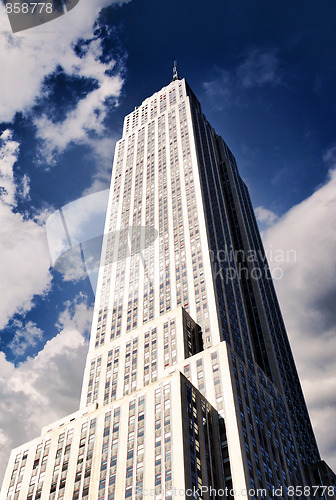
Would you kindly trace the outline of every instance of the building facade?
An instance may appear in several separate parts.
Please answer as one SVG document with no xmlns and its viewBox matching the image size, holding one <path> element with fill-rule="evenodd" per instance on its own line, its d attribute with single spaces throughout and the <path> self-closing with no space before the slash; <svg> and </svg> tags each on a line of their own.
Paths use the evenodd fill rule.
<svg viewBox="0 0 336 500">
<path fill-rule="evenodd" d="M 1 494 L 3 500 L 67 499 L 87 499 L 98 500 L 194 498 L 203 500 L 222 498 L 335 498 L 335 475 L 320 458 L 247 189 L 238 172 L 234 156 L 203 115 L 200 104 L 184 79 L 180 79 L 175 68 L 173 81 L 145 101 L 125 118 L 122 137 L 116 146 L 90 342 L 79 411 L 43 429 L 40 437 L 14 450 L 10 458 Z"/>
</svg>

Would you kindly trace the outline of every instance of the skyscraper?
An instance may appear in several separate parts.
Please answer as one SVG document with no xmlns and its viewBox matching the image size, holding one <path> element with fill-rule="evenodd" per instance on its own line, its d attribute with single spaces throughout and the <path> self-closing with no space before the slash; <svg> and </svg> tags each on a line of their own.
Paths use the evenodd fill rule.
<svg viewBox="0 0 336 500">
<path fill-rule="evenodd" d="M 194 498 L 205 499 L 226 498 L 334 498 L 335 475 L 320 458 L 247 189 L 239 175 L 235 159 L 225 142 L 214 130 L 203 115 L 200 104 L 184 79 L 180 79 L 175 66 L 172 82 L 149 98 L 125 118 L 122 137 L 116 146 L 89 351 L 83 381 L 80 410 L 43 429 L 41 436 L 12 451 L 2 490 L 2 499 L 92 499 L 97 500 Z"/>
</svg>

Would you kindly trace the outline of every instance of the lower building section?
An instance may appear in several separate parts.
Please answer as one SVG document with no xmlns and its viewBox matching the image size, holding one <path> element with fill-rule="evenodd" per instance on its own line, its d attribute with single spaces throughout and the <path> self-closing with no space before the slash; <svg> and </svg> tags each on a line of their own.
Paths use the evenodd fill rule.
<svg viewBox="0 0 336 500">
<path fill-rule="evenodd" d="M 220 429 L 218 425 L 218 414 L 201 393 L 177 370 L 160 381 L 149 385 L 142 390 L 125 397 L 111 405 L 98 408 L 94 405 L 72 415 L 43 430 L 40 437 L 12 451 L 5 478 L 3 492 L 3 499 L 67 499 L 118 500 L 130 498 L 200 498 L 205 500 L 213 498 L 214 492 L 225 486 L 222 469 Z"/>
<path fill-rule="evenodd" d="M 282 396 L 261 371 L 254 374 L 234 355 L 226 343 L 221 343 L 167 368 L 163 377 L 108 404 L 92 404 L 42 430 L 40 437 L 12 451 L 3 486 L 1 500 L 76 500 L 171 499 L 262 499 L 323 498 L 327 500 L 334 498 L 335 477 L 324 462 L 307 467 L 298 461 L 296 446 L 287 415 L 288 411 Z"/>
</svg>

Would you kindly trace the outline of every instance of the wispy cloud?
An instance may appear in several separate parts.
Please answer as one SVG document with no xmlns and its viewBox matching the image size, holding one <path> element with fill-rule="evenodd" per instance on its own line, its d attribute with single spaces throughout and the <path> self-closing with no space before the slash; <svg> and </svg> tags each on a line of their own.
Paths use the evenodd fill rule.
<svg viewBox="0 0 336 500">
<path fill-rule="evenodd" d="M 328 148 L 323 155 L 323 159 L 327 164 L 332 166 L 336 164 L 336 145 L 333 145 Z"/>
<path fill-rule="evenodd" d="M 111 132 L 106 136 L 98 137 L 92 140 L 88 139 L 91 150 L 92 157 L 96 160 L 97 166 L 92 182 L 91 186 L 86 189 L 83 193 L 84 196 L 104 190 L 108 188 L 110 183 L 112 163 L 112 159 L 114 154 L 115 144 L 120 137 L 111 137 Z"/>
<path fill-rule="evenodd" d="M 236 76 L 237 81 L 240 81 L 242 86 L 246 88 L 270 86 L 276 86 L 282 84 L 282 78 L 279 60 L 275 50 L 268 51 L 264 51 L 260 49 L 254 48 L 248 54 L 247 58 L 237 67 Z"/>
<path fill-rule="evenodd" d="M 235 105 L 244 105 L 243 93 L 252 88 L 273 87 L 281 85 L 284 83 L 282 71 L 280 65 L 280 61 L 276 50 L 267 50 L 259 48 L 251 48 L 240 63 L 233 69 L 229 70 L 221 68 L 216 68 L 218 76 L 214 79 L 203 84 L 206 93 L 210 99 L 216 99 L 218 107 L 218 97 L 220 97 L 221 107 Z"/>
<path fill-rule="evenodd" d="M 287 251 L 295 251 L 296 259 L 281 263 L 273 262 L 274 267 L 282 266 L 284 278 L 276 281 L 276 286 L 301 379 L 322 456 L 335 470 L 336 442 L 336 424 L 334 416 L 336 404 L 336 362 L 335 358 L 336 348 L 336 314 L 335 310 L 336 290 L 336 258 L 335 254 L 336 240 L 336 164 L 330 172 L 329 179 L 308 198 L 294 207 L 265 232 L 264 239 L 266 248 L 282 249 L 285 256 Z M 324 157 L 328 162 L 333 156 L 333 151 L 329 150 Z"/>
<path fill-rule="evenodd" d="M 16 357 L 24 355 L 29 347 L 35 346 L 39 340 L 41 340 L 43 336 L 43 332 L 34 322 L 30 321 L 24 324 L 21 320 L 16 320 L 12 321 L 11 327 L 15 330 L 15 334 L 12 340 L 9 344 L 8 347 Z"/>
<path fill-rule="evenodd" d="M 275 222 L 278 217 L 276 213 L 271 210 L 266 208 L 262 206 L 258 206 L 260 207 L 256 207 L 255 211 L 256 217 L 258 221 L 259 222 L 266 226 L 270 226 L 271 225 Z"/>
<path fill-rule="evenodd" d="M 67 301 L 65 304 L 65 308 L 59 316 L 56 326 L 61 331 L 67 329 L 75 328 L 79 331 L 85 336 L 88 334 L 91 325 L 92 315 L 92 311 L 87 305 L 87 297 L 81 293 L 71 301 Z"/>
</svg>

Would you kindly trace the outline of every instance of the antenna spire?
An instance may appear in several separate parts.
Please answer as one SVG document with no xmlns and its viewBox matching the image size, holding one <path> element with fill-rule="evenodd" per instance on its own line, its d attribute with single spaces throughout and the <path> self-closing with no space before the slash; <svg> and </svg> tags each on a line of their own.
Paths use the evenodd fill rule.
<svg viewBox="0 0 336 500">
<path fill-rule="evenodd" d="M 177 64 L 177 60 L 174 60 L 173 71 L 173 81 L 181 79 L 180 78 L 178 72 Z"/>
</svg>

